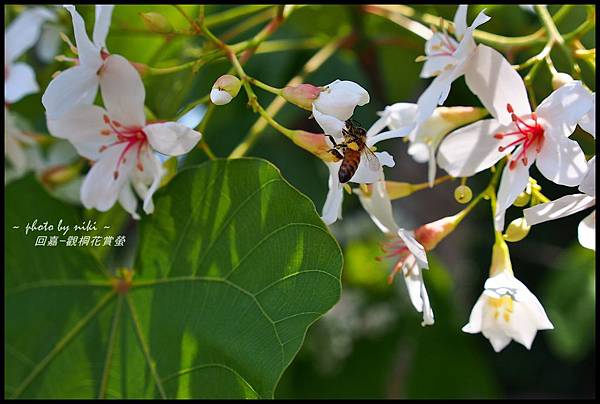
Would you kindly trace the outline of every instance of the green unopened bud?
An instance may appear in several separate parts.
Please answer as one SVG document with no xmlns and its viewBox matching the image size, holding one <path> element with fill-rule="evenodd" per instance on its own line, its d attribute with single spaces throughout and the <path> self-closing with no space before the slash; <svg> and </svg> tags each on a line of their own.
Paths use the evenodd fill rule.
<svg viewBox="0 0 600 404">
<path fill-rule="evenodd" d="M 512 221 L 507 228 L 505 233 L 502 237 L 507 241 L 512 242 L 516 242 L 521 240 L 526 237 L 530 230 L 530 226 L 526 222 L 525 218 L 519 218 Z"/>
<path fill-rule="evenodd" d="M 309 84 L 302 84 L 295 86 L 288 86 L 283 89 L 281 94 L 287 101 L 300 107 L 306 110 L 312 111 L 312 104 L 314 100 L 318 97 L 322 90 L 322 88 Z"/>
<path fill-rule="evenodd" d="M 217 105 L 224 105 L 230 102 L 239 92 L 242 84 L 240 80 L 236 77 L 232 75 L 227 74 L 222 76 L 217 79 L 213 86 L 210 94 L 210 98 L 213 103 Z"/>
<path fill-rule="evenodd" d="M 139 15 L 142 19 L 145 25 L 150 31 L 163 34 L 167 34 L 173 32 L 173 27 L 167 19 L 167 18 L 162 15 L 154 12 L 142 13 L 140 11 Z"/>
<path fill-rule="evenodd" d="M 454 192 L 454 196 L 456 201 L 462 204 L 465 204 L 471 201 L 473 194 L 472 195 L 472 191 L 469 186 L 463 185 L 461 185 L 456 188 Z"/>
<path fill-rule="evenodd" d="M 559 73 L 554 74 L 552 78 L 552 88 L 555 90 L 573 81 L 573 77 L 566 73 L 559 72 Z"/>
</svg>

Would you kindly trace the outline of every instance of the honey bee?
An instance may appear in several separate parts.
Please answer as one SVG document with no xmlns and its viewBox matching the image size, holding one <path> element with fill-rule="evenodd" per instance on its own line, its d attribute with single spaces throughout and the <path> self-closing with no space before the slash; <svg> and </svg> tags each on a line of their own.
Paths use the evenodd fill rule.
<svg viewBox="0 0 600 404">
<path fill-rule="evenodd" d="M 336 143 L 333 137 L 329 136 L 334 146 L 330 151 L 334 156 L 342 161 L 338 174 L 339 181 L 343 184 L 347 182 L 353 177 L 357 170 L 360 163 L 362 154 L 367 160 L 369 168 L 374 171 L 379 170 L 381 166 L 377 157 L 366 144 L 366 130 L 350 119 L 345 122 L 345 128 L 341 130 L 344 138 L 342 143 Z"/>
</svg>

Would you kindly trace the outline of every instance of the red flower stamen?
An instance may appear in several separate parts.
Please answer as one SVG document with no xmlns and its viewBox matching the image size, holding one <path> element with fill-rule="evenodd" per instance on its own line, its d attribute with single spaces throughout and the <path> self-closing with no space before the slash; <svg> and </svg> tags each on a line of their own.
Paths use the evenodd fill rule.
<svg viewBox="0 0 600 404">
<path fill-rule="evenodd" d="M 388 283 L 391 284 L 396 273 L 400 272 L 406 260 L 411 254 L 409 250 L 403 241 L 399 238 L 398 238 L 391 241 L 382 243 L 381 248 L 385 255 L 374 258 L 378 261 L 382 261 L 384 259 L 390 259 L 392 258 L 397 259 L 396 263 L 393 268 L 392 271 L 388 277 Z"/>
<path fill-rule="evenodd" d="M 529 164 L 528 156 L 528 151 L 530 147 L 535 146 L 536 153 L 540 153 L 544 140 L 544 129 L 539 122 L 535 112 L 532 113 L 527 121 L 516 115 L 511 104 L 507 104 L 507 110 L 510 114 L 517 131 L 505 133 L 497 133 L 493 135 L 496 139 L 500 140 L 510 136 L 519 136 L 517 139 L 504 146 L 499 146 L 498 151 L 503 152 L 510 147 L 517 146 L 521 146 L 519 153 L 512 157 L 509 163 L 509 169 L 514 170 L 519 160 L 526 166 Z"/>
<path fill-rule="evenodd" d="M 100 131 L 100 136 L 105 136 L 114 134 L 118 140 L 108 145 L 104 145 L 100 147 L 99 151 L 102 152 L 111 147 L 126 143 L 126 144 L 119 157 L 113 174 L 115 181 L 119 175 L 119 170 L 122 164 L 126 163 L 128 152 L 137 147 L 136 158 L 136 167 L 142 172 L 144 168 L 141 162 L 141 153 L 144 146 L 148 143 L 147 136 L 141 127 L 126 127 L 119 122 L 111 119 L 106 115 L 104 115 L 103 120 L 108 127 Z"/>
</svg>

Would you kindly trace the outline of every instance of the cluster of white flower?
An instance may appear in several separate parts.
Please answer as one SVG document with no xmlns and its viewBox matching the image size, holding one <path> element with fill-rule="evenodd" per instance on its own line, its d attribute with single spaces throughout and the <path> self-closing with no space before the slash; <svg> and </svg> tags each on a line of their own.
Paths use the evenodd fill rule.
<svg viewBox="0 0 600 404">
<path fill-rule="evenodd" d="M 164 122 L 148 123 L 144 112 L 145 88 L 138 72 L 127 59 L 119 55 L 109 54 L 105 42 L 108 34 L 113 9 L 113 5 L 97 5 L 93 41 L 88 38 L 83 19 L 72 5 L 65 6 L 72 16 L 78 60 L 77 65 L 58 74 L 49 84 L 41 100 L 46 110 L 48 130 L 55 136 L 69 140 L 82 156 L 94 162 L 81 187 L 81 201 L 85 207 L 105 211 L 111 208 L 117 200 L 134 218 L 138 219 L 136 193 L 143 201 L 143 210 L 148 214 L 154 211 L 152 198 L 165 172 L 155 151 L 168 155 L 175 156 L 189 152 L 201 138 L 201 134 L 177 122 Z M 93 105 L 100 86 L 104 108 Z"/>
<path fill-rule="evenodd" d="M 386 107 L 368 130 L 357 127 L 352 120 L 355 109 L 370 102 L 369 92 L 354 82 L 337 80 L 323 87 L 304 84 L 277 89 L 261 83 L 263 88 L 310 112 L 323 131 L 322 135 L 290 130 L 286 133 L 295 143 L 321 157 L 329 169 L 328 194 L 322 210 L 322 220 L 329 225 L 342 218 L 343 194 L 348 182 L 359 184 L 353 191 L 378 228 L 391 239 L 385 245 L 386 257 L 397 259 L 389 280 L 401 271 L 413 306 L 423 315 L 423 325 L 433 325 L 434 317 L 422 273 L 428 266 L 427 254 L 466 216 L 470 208 L 409 231 L 398 225 L 393 216 L 391 196 L 411 192 L 394 189 L 399 184 L 385 179 L 383 166 L 394 167 L 394 157 L 387 152 L 370 150 L 380 141 L 401 137 L 409 142 L 408 153 L 418 162 L 428 162 L 428 185 L 433 187 L 438 166 L 454 177 L 470 177 L 505 160 L 497 195 L 493 189 L 494 220 L 496 239 L 493 249 L 490 276 L 463 332 L 484 334 L 498 352 L 513 339 L 529 349 L 538 330 L 554 328 L 539 301 L 513 274 L 508 248 L 503 237 L 506 210 L 535 184 L 528 174 L 534 161 L 541 174 L 555 184 L 578 188 L 582 192 L 528 207 L 519 223 L 525 227 L 566 216 L 595 205 L 595 156 L 588 161 L 578 143 L 569 138 L 577 125 L 595 137 L 595 94 L 569 77 L 532 112 L 523 79 L 499 51 L 474 42 L 474 30 L 491 19 L 482 11 L 468 27 L 466 5 L 460 5 L 455 15 L 452 33 L 434 31 L 426 43 L 421 78 L 434 78 L 415 104 L 399 102 Z M 114 5 L 97 5 L 92 40 L 87 36 L 84 21 L 73 5 L 65 5 L 72 18 L 75 43 L 70 49 L 77 55 L 74 66 L 57 74 L 46 88 L 42 98 L 50 134 L 69 141 L 81 156 L 93 162 L 79 192 L 84 207 L 107 211 L 118 201 L 134 218 L 138 219 L 138 197 L 146 214 L 154 212 L 152 197 L 165 173 L 157 153 L 176 156 L 188 153 L 201 139 L 202 134 L 176 122 L 147 122 L 145 110 L 145 89 L 138 70 L 125 57 L 109 53 L 106 44 Z M 5 152 L 12 165 L 22 171 L 27 163 L 20 144 L 32 141 L 17 128 L 7 106 L 39 90 L 32 67 L 15 61 L 37 41 L 44 22 L 57 20 L 54 13 L 36 6 L 20 14 L 5 32 Z M 214 105 L 228 104 L 244 86 L 254 85 L 237 62 L 239 78 L 226 73 L 215 82 L 209 97 Z M 443 107 L 453 82 L 461 76 L 485 108 L 467 106 Z M 595 209 L 579 225 L 579 241 L 585 248 L 595 249 Z M 94 104 L 100 89 L 103 108 Z"/>
<path fill-rule="evenodd" d="M 469 177 L 489 168 L 505 158 L 507 162 L 503 170 L 498 191 L 495 215 L 495 226 L 497 233 L 504 231 L 504 213 L 526 189 L 530 181 L 529 168 L 535 161 L 540 172 L 548 179 L 560 185 L 578 186 L 582 194 L 571 195 L 525 209 L 524 213 L 528 226 L 568 215 L 595 205 L 595 156 L 588 163 L 577 141 L 569 139 L 577 124 L 595 137 L 595 96 L 578 81 L 567 82 L 551 94 L 532 113 L 523 79 L 498 51 L 482 44 L 476 45 L 473 38 L 474 29 L 491 19 L 482 11 L 467 28 L 467 5 L 460 5 L 455 16 L 453 37 L 446 30 L 434 33 L 425 45 L 425 62 L 421 74 L 422 78 L 435 77 L 416 103 L 397 103 L 387 107 L 366 133 L 366 147 L 371 147 L 381 140 L 406 137 L 410 144 L 408 152 L 417 162 L 429 162 L 428 185 L 433 186 L 437 164 L 453 177 Z M 411 232 L 400 227 L 394 220 L 388 188 L 392 185 L 385 181 L 382 166 L 394 167 L 394 159 L 388 152 L 375 153 L 380 163 L 376 168 L 363 159 L 349 182 L 367 184 L 355 189 L 364 208 L 378 227 L 392 239 L 384 248 L 389 257 L 398 258 L 390 279 L 402 270 L 411 301 L 416 309 L 423 314 L 423 325 L 433 324 L 434 316 L 423 281 L 422 270 L 428 268 L 426 253 L 454 229 L 463 215 L 451 216 L 423 226 Z M 502 350 L 512 339 L 530 348 L 538 329 L 553 329 L 538 299 L 513 275 L 505 240 L 497 237 L 494 249 L 490 277 L 484 286 L 484 292 L 477 302 L 463 331 L 471 333 L 482 332 L 490 341 L 496 351 Z M 323 88 L 312 100 L 312 114 L 330 140 L 344 141 L 342 133 L 355 108 L 369 102 L 368 92 L 355 83 L 337 80 Z M 342 217 L 343 184 L 338 180 L 341 161 L 325 161 L 330 171 L 328 195 L 322 211 L 322 219 L 330 225 Z M 471 91 L 478 97 L 485 109 L 469 107 L 441 107 L 449 94 L 452 82 L 462 75 Z M 579 240 L 584 247 L 595 249 L 595 210 L 580 223 Z M 330 149 L 335 147 L 334 143 L 326 140 Z M 493 118 L 481 120 L 489 112 Z"/>
</svg>

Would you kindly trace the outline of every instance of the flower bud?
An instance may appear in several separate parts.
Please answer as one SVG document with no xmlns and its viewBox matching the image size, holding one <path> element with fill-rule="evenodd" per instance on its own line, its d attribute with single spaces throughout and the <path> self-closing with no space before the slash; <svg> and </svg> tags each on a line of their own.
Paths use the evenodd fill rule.
<svg viewBox="0 0 600 404">
<path fill-rule="evenodd" d="M 210 98 L 213 103 L 217 105 L 224 105 L 228 103 L 239 93 L 241 86 L 241 81 L 235 76 L 226 74 L 218 78 L 214 84 L 210 94 Z"/>
<path fill-rule="evenodd" d="M 552 80 L 552 88 L 555 90 L 566 84 L 567 84 L 573 81 L 573 78 L 569 74 L 560 72 L 553 75 Z"/>
<path fill-rule="evenodd" d="M 313 133 L 301 130 L 296 130 L 292 132 L 290 139 L 298 146 L 312 153 L 326 162 L 332 162 L 339 161 L 331 152 L 330 154 L 331 146 L 327 140 L 326 136 L 322 134 Z"/>
<path fill-rule="evenodd" d="M 456 188 L 454 192 L 454 196 L 456 201 L 462 204 L 465 204 L 469 202 L 472 198 L 472 191 L 469 186 L 463 185 L 461 185 Z"/>
<path fill-rule="evenodd" d="M 525 191 L 518 195 L 518 196 L 514 202 L 513 205 L 517 207 L 521 207 L 526 206 L 529 202 L 531 198 L 531 194 Z"/>
<path fill-rule="evenodd" d="M 416 240 L 424 247 L 425 251 L 430 251 L 434 249 L 441 240 L 442 240 L 454 230 L 459 221 L 457 215 L 446 217 L 424 225 L 414 230 Z"/>
<path fill-rule="evenodd" d="M 301 108 L 311 111 L 313 101 L 318 97 L 323 88 L 314 86 L 310 84 L 301 84 L 296 86 L 288 86 L 283 89 L 281 95 L 289 102 Z"/>
<path fill-rule="evenodd" d="M 386 181 L 386 189 L 391 200 L 399 199 L 407 196 L 411 194 L 415 191 L 413 184 L 405 182 L 390 181 Z"/>
<path fill-rule="evenodd" d="M 50 168 L 45 171 L 41 174 L 41 182 L 47 186 L 52 189 L 60 185 L 65 184 L 75 179 L 80 173 L 81 166 L 77 164 L 75 165 L 61 165 Z"/>
<path fill-rule="evenodd" d="M 503 236 L 506 241 L 512 242 L 516 242 L 521 240 L 525 238 L 528 234 L 530 230 L 530 226 L 526 222 L 525 218 L 517 218 L 510 223 L 506 230 L 506 232 Z"/>
<path fill-rule="evenodd" d="M 142 13 L 140 11 L 139 15 L 148 29 L 153 32 L 164 34 L 167 34 L 173 31 L 173 28 L 167 18 L 162 15 L 154 12 Z"/>
</svg>

